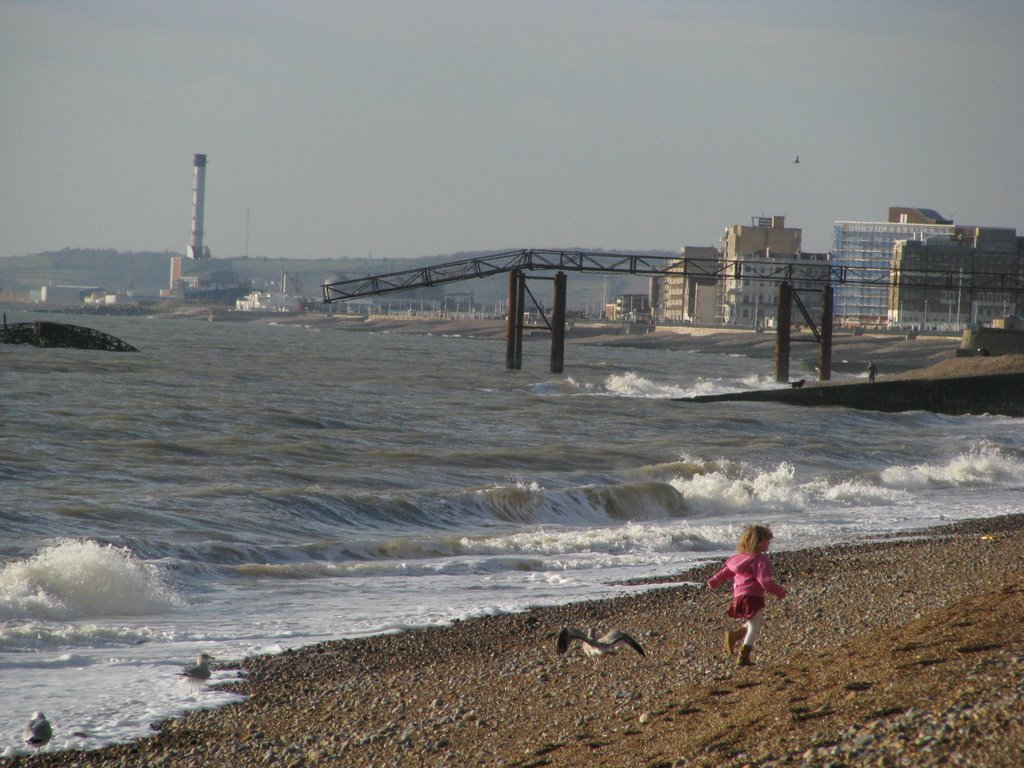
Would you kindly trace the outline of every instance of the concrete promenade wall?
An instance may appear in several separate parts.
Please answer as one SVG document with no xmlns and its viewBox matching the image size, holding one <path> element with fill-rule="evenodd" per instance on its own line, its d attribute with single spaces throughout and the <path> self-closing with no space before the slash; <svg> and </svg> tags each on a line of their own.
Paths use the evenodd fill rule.
<svg viewBox="0 0 1024 768">
<path fill-rule="evenodd" d="M 681 398 L 675 400 L 685 402 L 776 402 L 800 406 L 835 406 L 889 412 L 923 410 L 952 415 L 975 414 L 993 414 L 1020 417 L 1024 416 L 1024 374 L 1011 373 L 951 378 L 879 381 L 868 383 L 818 385 L 809 382 L 802 388 L 784 388 Z"/>
</svg>

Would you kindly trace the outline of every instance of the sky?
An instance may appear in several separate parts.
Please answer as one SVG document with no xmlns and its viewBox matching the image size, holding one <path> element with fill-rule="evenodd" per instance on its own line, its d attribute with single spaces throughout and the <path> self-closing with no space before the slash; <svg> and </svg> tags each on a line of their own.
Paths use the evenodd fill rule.
<svg viewBox="0 0 1024 768">
<path fill-rule="evenodd" d="M 829 251 L 834 221 L 885 221 L 889 205 L 926 206 L 961 224 L 1024 229 L 1024 6 L 1019 0 L 627 0 L 287 0 L 0 0 L 0 257 L 79 247 L 184 253 L 191 233 L 193 154 L 207 154 L 205 242 L 215 257 L 402 258 L 521 248 L 586 248 L 631 251 L 720 244 L 725 227 L 765 215 L 785 215 L 787 226 L 802 228 L 804 251 Z"/>
</svg>

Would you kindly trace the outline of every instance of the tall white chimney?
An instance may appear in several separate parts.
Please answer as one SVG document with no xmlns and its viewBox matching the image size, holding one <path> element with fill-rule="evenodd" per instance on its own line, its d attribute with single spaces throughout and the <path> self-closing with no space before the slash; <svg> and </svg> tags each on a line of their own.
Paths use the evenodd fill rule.
<svg viewBox="0 0 1024 768">
<path fill-rule="evenodd" d="M 194 154 L 194 165 L 193 206 L 191 238 L 187 253 L 189 259 L 206 259 L 210 257 L 209 247 L 203 247 L 204 206 L 205 186 L 205 174 L 207 158 L 205 154 Z"/>
</svg>

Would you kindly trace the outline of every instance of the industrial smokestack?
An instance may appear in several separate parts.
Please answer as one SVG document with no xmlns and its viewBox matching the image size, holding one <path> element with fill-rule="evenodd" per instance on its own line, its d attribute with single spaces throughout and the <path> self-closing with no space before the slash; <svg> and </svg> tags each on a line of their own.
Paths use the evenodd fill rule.
<svg viewBox="0 0 1024 768">
<path fill-rule="evenodd" d="M 204 247 L 203 242 L 204 210 L 206 154 L 194 154 L 194 163 L 193 206 L 191 239 L 187 252 L 188 259 L 210 259 L 210 252 L 208 247 Z"/>
</svg>

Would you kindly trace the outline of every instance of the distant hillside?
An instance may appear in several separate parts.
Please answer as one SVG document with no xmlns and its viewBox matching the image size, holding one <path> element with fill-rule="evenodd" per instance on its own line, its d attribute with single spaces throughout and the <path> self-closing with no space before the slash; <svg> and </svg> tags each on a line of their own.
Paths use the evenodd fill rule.
<svg viewBox="0 0 1024 768">
<path fill-rule="evenodd" d="M 111 291 L 127 291 L 155 295 L 169 285 L 171 252 L 120 252 L 110 249 L 65 248 L 57 251 L 13 257 L 0 257 L 0 293 L 26 291 L 45 285 L 69 285 L 94 286 Z M 185 261 L 183 267 L 186 275 L 199 268 L 205 271 L 232 270 L 259 289 L 278 288 L 283 273 L 287 272 L 291 281 L 297 281 L 302 295 L 319 299 L 324 282 L 413 269 L 488 255 L 494 250 L 435 255 L 403 260 L 362 258 L 348 259 L 297 259 L 242 257 L 231 259 L 213 259 L 205 263 Z M 606 295 L 610 298 L 618 294 L 647 292 L 647 279 L 620 275 L 587 275 L 572 273 L 569 278 L 569 304 L 577 307 L 591 302 L 596 306 Z M 506 299 L 507 279 L 504 275 L 483 279 L 474 279 L 442 286 L 445 294 L 472 293 L 476 302 L 485 304 Z M 539 300 L 549 300 L 550 289 L 543 285 L 533 284 L 532 290 Z M 645 255 L 670 256 L 675 254 L 662 251 L 636 251 Z"/>
<path fill-rule="evenodd" d="M 131 289 L 156 293 L 159 289 L 167 287 L 169 281 L 171 253 L 155 253 L 151 252 L 121 253 L 111 249 L 75 249 L 67 248 L 60 251 L 13 257 L 0 258 L 0 291 L 22 291 L 39 288 L 44 285 L 71 285 L 96 286 L 112 290 Z"/>
</svg>

